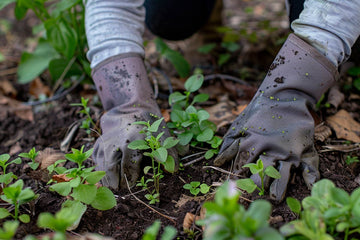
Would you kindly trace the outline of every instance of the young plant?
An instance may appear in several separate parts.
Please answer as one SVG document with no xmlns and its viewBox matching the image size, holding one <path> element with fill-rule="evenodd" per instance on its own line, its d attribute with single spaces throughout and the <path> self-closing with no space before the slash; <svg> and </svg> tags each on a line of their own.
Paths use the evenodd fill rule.
<svg viewBox="0 0 360 240">
<path fill-rule="evenodd" d="M 146 229 L 144 235 L 142 236 L 142 240 L 156 240 L 161 226 L 161 222 L 158 220 L 156 220 L 153 224 Z M 161 235 L 161 240 L 171 240 L 175 238 L 177 232 L 175 228 L 171 226 L 166 226 L 164 229 L 163 233 Z"/>
<path fill-rule="evenodd" d="M 201 183 L 197 181 L 193 181 L 189 183 L 191 184 L 186 184 L 182 187 L 185 189 L 189 190 L 192 195 L 196 196 L 201 192 L 203 194 L 205 194 L 209 192 L 210 188 L 210 186 L 209 186 L 205 183 L 199 184 Z"/>
<path fill-rule="evenodd" d="M 274 240 L 282 240 L 283 238 L 276 229 L 270 227 L 268 222 L 271 212 L 271 204 L 264 200 L 257 200 L 252 203 L 246 211 L 243 205 L 238 204 L 238 201 L 240 194 L 236 187 L 234 182 L 227 182 L 217 189 L 214 202 L 205 202 L 204 205 L 206 212 L 205 218 L 197 223 L 205 227 L 203 239 L 211 240 L 226 239 L 251 239 Z"/>
<path fill-rule="evenodd" d="M 170 115 L 171 121 L 167 125 L 177 136 L 179 140 L 179 144 L 184 146 L 190 143 L 193 147 L 199 144 L 207 144 L 212 147 L 206 153 L 204 158 L 209 159 L 214 156 L 213 155 L 218 153 L 218 149 L 222 142 L 222 139 L 214 135 L 217 128 L 216 124 L 208 120 L 210 116 L 208 112 L 202 109 L 198 110 L 193 105 L 196 103 L 200 103 L 208 100 L 209 96 L 206 94 L 198 94 L 191 99 L 192 93 L 196 92 L 202 86 L 204 79 L 203 75 L 197 74 L 187 79 L 184 86 L 186 90 L 184 93 L 176 92 L 172 93 L 169 97 L 169 104 L 173 107 Z"/>
<path fill-rule="evenodd" d="M 59 171 L 58 174 L 63 174 L 68 179 L 61 182 L 56 183 L 50 186 L 50 190 L 55 191 L 60 195 L 70 197 L 75 200 L 90 205 L 95 208 L 99 210 L 107 210 L 112 208 L 116 205 L 116 201 L 113 193 L 108 188 L 103 186 L 99 187 L 97 185 L 100 180 L 107 174 L 103 171 L 93 171 L 94 167 L 85 168 L 83 164 L 85 160 L 86 160 L 92 155 L 93 149 L 84 152 L 84 146 L 82 146 L 80 150 L 76 149 L 72 149 L 72 153 L 65 154 L 65 158 L 70 161 L 75 163 L 79 166 L 76 168 L 72 168 L 65 170 L 64 168 L 54 167 L 50 168 L 56 171 Z M 53 182 L 51 180 L 49 183 Z"/>
<path fill-rule="evenodd" d="M 14 207 L 14 212 L 13 214 L 8 210 L 4 208 L 0 208 L 0 219 L 6 218 L 6 217 L 10 216 L 14 218 L 15 220 L 19 220 L 27 224 L 30 220 L 30 216 L 27 214 L 23 214 L 19 215 L 19 211 L 20 205 L 31 201 L 36 198 L 36 196 L 34 192 L 29 188 L 27 188 L 23 189 L 24 183 L 22 179 L 19 180 L 5 188 L 3 188 L 3 194 L 1 195 L 1 199 L 6 202 L 12 204 Z"/>
<path fill-rule="evenodd" d="M 97 132 L 101 133 L 101 131 L 96 125 L 92 119 L 90 115 L 90 108 L 88 107 L 88 103 L 89 99 L 84 99 L 86 98 L 81 97 L 81 103 L 73 103 L 69 105 L 74 106 L 78 106 L 82 107 L 82 110 L 79 111 L 80 114 L 84 114 L 86 117 L 82 122 L 82 126 L 81 124 L 80 128 L 85 129 L 87 134 L 89 135 L 91 132 L 91 127 L 95 128 Z"/>
<path fill-rule="evenodd" d="M 2 228 L 0 228 L 0 239 L 6 240 L 10 240 L 15 239 L 12 237 L 14 237 L 19 225 L 19 222 L 17 221 L 5 221 L 3 224 Z"/>
<path fill-rule="evenodd" d="M 11 164 L 21 164 L 21 159 L 19 158 L 9 161 L 10 157 L 10 155 L 8 154 L 1 154 L 0 157 L 0 166 L 2 169 L 2 173 L 0 176 L 0 183 L 2 187 L 3 188 L 10 184 L 13 179 L 17 179 L 17 176 L 12 172 L 10 172 L 8 173 L 6 168 Z"/>
<path fill-rule="evenodd" d="M 352 82 L 352 86 L 359 91 L 360 91 L 360 67 L 358 66 L 354 67 L 353 67 L 348 70 L 348 74 L 354 78 Z"/>
<path fill-rule="evenodd" d="M 345 161 L 347 165 L 351 165 L 352 164 L 360 161 L 358 157 L 359 156 L 353 156 L 347 155 Z"/>
<path fill-rule="evenodd" d="M 293 212 L 297 215 L 299 215 L 301 211 L 301 205 L 300 201 L 296 199 L 291 197 L 287 197 L 286 200 L 286 202 L 291 211 Z"/>
<path fill-rule="evenodd" d="M 29 165 L 31 169 L 35 170 L 39 167 L 39 163 L 35 161 L 35 159 L 39 152 L 36 151 L 34 146 L 28 153 L 21 153 L 20 152 L 19 157 L 25 158 L 29 158 L 31 161 L 31 162 L 27 164 Z"/>
<path fill-rule="evenodd" d="M 257 186 L 251 178 L 241 179 L 237 180 L 237 184 L 239 188 L 248 192 L 248 193 L 252 193 L 255 189 L 259 190 L 259 195 L 262 196 L 265 194 L 264 178 L 267 176 L 276 179 L 282 178 L 281 177 L 280 173 L 272 166 L 268 166 L 265 170 L 263 163 L 261 159 L 258 159 L 256 163 L 252 163 L 246 164 L 242 167 L 245 168 L 249 168 L 252 175 L 258 174 L 261 180 L 261 187 Z"/>
<path fill-rule="evenodd" d="M 82 0 L 73 0 L 69 1 L 65 0 L 58 1 L 42 0 L 31 1 L 17 0 L 6 0 L 4 4 L 0 4 L 0 10 L 7 5 L 15 2 L 15 17 L 19 20 L 23 19 L 30 9 L 42 23 L 38 26 L 34 27 L 34 30 L 45 32 L 41 34 L 47 38 L 39 38 L 36 50 L 32 53 L 24 52 L 21 58 L 20 64 L 18 68 L 18 81 L 21 83 L 27 83 L 31 81 L 41 74 L 44 70 L 48 69 L 54 82 L 58 80 L 74 78 L 78 78 L 85 73 L 90 77 L 91 73 L 90 65 L 86 58 L 87 42 L 85 31 L 85 7 Z"/>
<path fill-rule="evenodd" d="M 151 158 L 151 166 L 146 166 L 144 169 L 144 173 L 146 176 L 151 170 L 152 174 L 152 180 L 148 181 L 142 182 L 142 187 L 146 187 L 150 192 L 144 196 L 151 202 L 149 203 L 152 204 L 159 202 L 160 194 L 160 179 L 163 178 L 163 172 L 161 168 L 162 164 L 167 172 L 174 172 L 175 168 L 175 161 L 173 157 L 168 154 L 168 149 L 173 147 L 180 141 L 171 137 L 166 138 L 163 143 L 160 140 L 164 133 L 163 131 L 156 136 L 153 135 L 158 131 L 163 118 L 160 118 L 153 123 L 141 121 L 135 122 L 132 124 L 143 125 L 145 126 L 139 133 L 146 135 L 144 139 L 135 140 L 128 144 L 128 148 L 134 150 L 148 150 L 143 154 Z M 147 187 L 149 182 L 153 182 L 154 188 L 152 191 Z"/>
<path fill-rule="evenodd" d="M 341 236 L 342 239 L 346 240 L 354 234 L 356 233 L 360 233 L 360 188 L 357 189 L 350 195 L 342 189 L 335 186 L 330 180 L 323 179 L 315 183 L 311 191 L 311 195 L 303 199 L 302 204 L 303 210 L 300 215 L 300 219 L 291 222 L 283 226 L 280 230 L 285 236 L 297 237 L 297 239 L 335 239 L 331 236 Z"/>
</svg>

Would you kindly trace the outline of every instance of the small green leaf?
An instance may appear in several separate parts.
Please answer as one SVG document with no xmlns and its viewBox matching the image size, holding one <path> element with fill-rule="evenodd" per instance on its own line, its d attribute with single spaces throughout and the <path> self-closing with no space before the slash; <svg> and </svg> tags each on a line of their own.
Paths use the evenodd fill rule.
<svg viewBox="0 0 360 240">
<path fill-rule="evenodd" d="M 9 211 L 5 208 L 0 208 L 0 219 L 6 218 L 7 217 L 11 215 Z"/>
<path fill-rule="evenodd" d="M 173 157 L 172 156 L 168 155 L 166 162 L 165 161 L 164 166 L 165 170 L 171 173 L 173 173 L 175 170 L 175 161 Z"/>
<path fill-rule="evenodd" d="M 164 231 L 161 236 L 161 240 L 172 240 L 176 237 L 177 231 L 174 227 L 170 226 L 166 226 L 164 229 Z"/>
<path fill-rule="evenodd" d="M 10 159 L 10 155 L 8 154 L 1 154 L 0 157 L 0 162 L 5 163 Z"/>
<path fill-rule="evenodd" d="M 207 111 L 203 110 L 199 110 L 197 113 L 198 118 L 200 122 L 201 122 L 208 119 L 210 116 L 210 115 Z"/>
<path fill-rule="evenodd" d="M 174 147 L 179 141 L 180 140 L 173 138 L 175 137 L 170 137 L 166 138 L 164 142 L 163 147 L 167 149 Z"/>
<path fill-rule="evenodd" d="M 200 190 L 202 194 L 205 194 L 209 192 L 210 188 L 211 187 L 206 184 L 204 183 L 200 185 Z"/>
<path fill-rule="evenodd" d="M 211 52 L 216 46 L 216 43 L 212 43 L 204 45 L 199 48 L 198 47 L 198 52 L 205 54 L 207 54 Z"/>
<path fill-rule="evenodd" d="M 209 141 L 213 138 L 214 134 L 213 130 L 211 129 L 206 129 L 200 133 L 196 138 L 197 141 L 201 142 L 205 142 Z"/>
<path fill-rule="evenodd" d="M 142 236 L 142 240 L 155 240 L 157 236 L 161 226 L 161 222 L 158 220 L 156 220 L 153 224 L 146 229 L 144 235 Z"/>
<path fill-rule="evenodd" d="M 144 174 L 146 174 L 153 168 L 151 166 L 148 166 L 144 167 Z"/>
<path fill-rule="evenodd" d="M 189 190 L 193 188 L 190 184 L 184 184 L 183 187 L 184 189 Z"/>
<path fill-rule="evenodd" d="M 191 104 L 192 105 L 196 103 L 199 103 L 207 101 L 209 99 L 209 95 L 204 93 L 202 93 L 197 95 L 196 95 L 193 100 Z"/>
<path fill-rule="evenodd" d="M 166 162 L 168 154 L 168 153 L 167 149 L 163 147 L 161 147 L 159 148 L 153 152 L 153 155 L 156 160 L 163 163 Z"/>
<path fill-rule="evenodd" d="M 186 114 L 185 112 L 180 110 L 179 110 L 176 109 L 172 110 L 170 115 L 172 123 L 173 122 L 181 122 L 181 123 L 186 121 L 187 119 Z"/>
<path fill-rule="evenodd" d="M 181 78 L 184 78 L 188 76 L 190 72 L 190 65 L 182 55 L 178 52 L 171 49 L 166 49 L 163 55 L 166 59 L 170 61 L 175 68 L 177 72 Z"/>
<path fill-rule="evenodd" d="M 57 183 L 52 185 L 51 187 L 50 185 L 50 189 L 51 191 L 55 191 L 59 194 L 63 196 L 68 196 L 70 193 L 72 188 L 71 187 L 69 182 L 60 182 L 62 183 Z"/>
<path fill-rule="evenodd" d="M 281 178 L 281 174 L 272 166 L 268 166 L 265 170 L 265 174 L 270 177 L 275 179 L 279 179 Z"/>
<path fill-rule="evenodd" d="M 89 173 L 90 174 L 86 177 L 86 181 L 90 184 L 95 184 L 99 182 L 106 174 L 106 172 L 104 171 L 97 171 L 93 172 Z"/>
<path fill-rule="evenodd" d="M 237 186 L 241 189 L 247 191 L 248 193 L 252 193 L 257 187 L 257 186 L 252 179 L 248 178 L 246 179 L 240 179 L 236 181 Z"/>
<path fill-rule="evenodd" d="M 249 168 L 251 173 L 254 175 L 262 171 L 264 169 L 259 169 L 257 164 L 251 163 L 249 163 L 242 166 L 244 168 Z"/>
<path fill-rule="evenodd" d="M 30 221 L 30 216 L 27 214 L 23 214 L 19 216 L 19 220 L 24 223 L 29 223 Z"/>
<path fill-rule="evenodd" d="M 0 3 L 0 11 L 2 9 L 11 3 L 16 2 L 16 0 L 1 0 Z"/>
<path fill-rule="evenodd" d="M 74 199 L 82 202 L 86 204 L 90 204 L 94 200 L 97 193 L 97 187 L 94 185 L 80 184 L 78 187 L 74 188 L 73 187 L 73 192 L 71 195 Z"/>
<path fill-rule="evenodd" d="M 114 194 L 108 188 L 104 187 L 101 187 L 97 189 L 97 192 L 94 200 L 92 201 L 91 206 L 99 210 L 108 210 L 116 206 L 116 200 Z"/>
<path fill-rule="evenodd" d="M 231 54 L 227 53 L 223 53 L 225 54 L 220 54 L 218 61 L 218 65 L 221 66 L 227 62 L 228 62 L 231 56 Z"/>
<path fill-rule="evenodd" d="M 151 125 L 148 129 L 149 132 L 153 132 L 153 133 L 158 131 L 158 129 L 164 118 L 161 118 L 157 120 L 152 124 Z"/>
<path fill-rule="evenodd" d="M 194 92 L 196 91 L 202 86 L 204 79 L 203 75 L 199 74 L 196 74 L 187 79 L 184 86 L 186 90 L 190 92 Z"/>
<path fill-rule="evenodd" d="M 291 211 L 297 214 L 300 214 L 301 210 L 301 205 L 300 201 L 296 199 L 291 197 L 287 197 L 286 200 L 286 202 L 289 207 Z"/>
<path fill-rule="evenodd" d="M 151 147 L 147 145 L 149 144 L 144 140 L 135 140 L 133 141 L 128 144 L 128 148 L 134 150 L 145 150 L 150 148 Z"/>
<path fill-rule="evenodd" d="M 192 139 L 193 137 L 193 133 L 191 132 L 183 132 L 185 133 L 181 133 L 179 136 L 178 134 L 179 144 L 184 146 L 188 144 Z"/>
<path fill-rule="evenodd" d="M 173 104 L 183 100 L 186 99 L 186 96 L 179 92 L 175 92 L 171 94 L 170 93 L 169 100 L 169 105 L 172 106 Z"/>
<path fill-rule="evenodd" d="M 215 153 L 215 150 L 213 149 L 209 149 L 211 150 L 206 151 L 205 156 L 204 154 L 205 159 L 209 159 L 213 157 Z"/>
<path fill-rule="evenodd" d="M 195 196 L 197 196 L 199 194 L 200 190 L 199 188 L 194 188 L 190 189 L 190 192 Z"/>
</svg>

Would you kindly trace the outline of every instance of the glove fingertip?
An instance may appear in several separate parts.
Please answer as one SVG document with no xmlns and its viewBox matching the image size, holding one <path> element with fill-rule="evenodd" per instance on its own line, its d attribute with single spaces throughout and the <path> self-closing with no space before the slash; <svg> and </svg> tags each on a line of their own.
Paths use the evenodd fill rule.
<svg viewBox="0 0 360 240">
<path fill-rule="evenodd" d="M 235 158 L 236 154 L 238 153 L 239 147 L 239 139 L 237 139 L 229 146 L 224 150 L 220 151 L 220 152 L 216 158 L 215 157 L 214 164 L 216 166 L 220 166 L 229 161 Z"/>
</svg>

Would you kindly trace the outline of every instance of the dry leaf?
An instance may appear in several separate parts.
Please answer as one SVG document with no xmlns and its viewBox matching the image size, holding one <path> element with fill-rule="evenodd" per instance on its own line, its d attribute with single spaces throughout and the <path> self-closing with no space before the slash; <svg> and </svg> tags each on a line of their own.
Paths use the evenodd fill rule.
<svg viewBox="0 0 360 240">
<path fill-rule="evenodd" d="M 327 119 L 327 123 L 333 128 L 336 134 L 337 138 L 342 139 L 348 140 L 357 143 L 355 142 L 360 142 L 360 124 L 354 120 L 348 112 L 344 110 L 340 110 L 339 112 L 332 116 Z"/>
<path fill-rule="evenodd" d="M 235 108 L 237 109 L 233 109 L 232 112 L 233 114 L 238 115 L 247 107 L 247 104 L 243 104 L 245 105 L 240 105 Z"/>
<path fill-rule="evenodd" d="M 161 113 L 164 118 L 165 123 L 166 122 L 169 122 L 170 120 L 170 110 L 166 109 L 161 109 Z"/>
<path fill-rule="evenodd" d="M 14 114 L 18 117 L 24 120 L 30 121 L 34 121 L 34 117 L 33 112 L 31 106 L 27 106 L 16 100 L 0 95 L 0 121 L 6 119 L 10 113 Z"/>
<path fill-rule="evenodd" d="M 22 149 L 19 142 L 16 142 L 15 145 L 12 146 L 9 151 L 9 155 L 12 156 L 22 151 Z"/>
<path fill-rule="evenodd" d="M 51 148 L 47 148 L 42 151 L 40 151 L 35 160 L 36 162 L 40 163 L 40 168 L 43 169 L 47 169 L 47 167 L 53 164 L 57 161 L 60 160 L 65 159 L 65 155 L 61 152 L 53 149 Z M 57 166 L 62 166 L 65 164 L 63 163 L 62 163 Z"/>
<path fill-rule="evenodd" d="M 41 78 L 35 78 L 30 84 L 29 93 L 37 99 L 39 99 L 40 95 L 50 96 L 51 95 L 51 91 L 49 87 L 44 85 L 40 79 Z"/>
<path fill-rule="evenodd" d="M 234 121 L 238 114 L 234 113 L 232 109 L 236 108 L 236 104 L 228 99 L 227 96 L 221 99 L 220 99 L 219 103 L 210 107 L 204 108 L 210 115 L 209 120 L 215 123 L 216 124 L 218 128 L 225 126 L 232 123 Z"/>
<path fill-rule="evenodd" d="M 54 175 L 52 176 L 52 180 L 56 181 L 57 183 L 64 182 L 68 182 L 74 178 L 72 178 L 66 177 L 67 174 L 57 174 L 59 175 Z"/>
<path fill-rule="evenodd" d="M 6 80 L 1 80 L 0 83 L 0 90 L 4 95 L 14 97 L 17 95 L 17 91 L 16 90 L 10 82 L 9 80 L 5 79 Z"/>
<path fill-rule="evenodd" d="M 192 227 L 194 223 L 195 219 L 195 215 L 189 212 L 187 212 L 184 218 L 183 225 L 183 229 L 186 230 L 190 230 Z"/>
<path fill-rule="evenodd" d="M 332 132 L 330 128 L 322 123 L 322 124 L 317 125 L 315 128 L 314 136 L 315 140 L 317 140 L 323 142 L 330 136 L 331 136 Z"/>
</svg>

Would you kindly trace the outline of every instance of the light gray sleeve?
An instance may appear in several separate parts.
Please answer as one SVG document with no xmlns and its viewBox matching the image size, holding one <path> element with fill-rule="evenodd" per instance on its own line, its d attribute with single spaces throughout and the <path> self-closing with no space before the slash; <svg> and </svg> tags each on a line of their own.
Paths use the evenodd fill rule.
<svg viewBox="0 0 360 240">
<path fill-rule="evenodd" d="M 295 20 L 292 24 L 292 26 L 294 33 L 309 43 L 323 54 L 332 62 L 337 66 L 347 60 L 351 53 L 351 48 L 360 34 L 360 0 L 306 0 L 304 4 L 304 9 L 300 15 L 299 19 Z"/>
<path fill-rule="evenodd" d="M 93 68 L 103 61 L 111 57 L 121 54 L 135 53 L 144 56 L 143 40 L 142 37 L 144 31 L 145 11 L 143 4 L 145 0 L 87 0 L 85 4 L 86 9 L 85 16 L 85 26 L 89 49 L 87 56 Z"/>
</svg>

